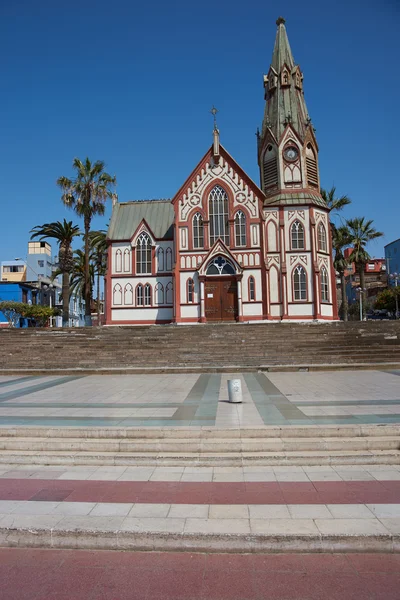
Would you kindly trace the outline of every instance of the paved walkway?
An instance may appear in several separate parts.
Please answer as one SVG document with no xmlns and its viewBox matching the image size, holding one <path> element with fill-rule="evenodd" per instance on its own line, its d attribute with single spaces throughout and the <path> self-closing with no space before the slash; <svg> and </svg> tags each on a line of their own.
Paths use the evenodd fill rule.
<svg viewBox="0 0 400 600">
<path fill-rule="evenodd" d="M 0 479 L 0 546 L 24 545 L 83 548 L 169 550 L 174 549 L 254 552 L 296 550 L 319 551 L 371 549 L 390 552 L 398 551 L 400 546 L 400 466 L 341 466 L 335 467 L 216 467 L 212 468 L 184 467 L 145 468 L 141 467 L 34 467 L 30 470 L 19 467 L 5 467 Z"/>
<path fill-rule="evenodd" d="M 247 427 L 270 425 L 312 425 L 345 424 L 400 423 L 400 371 L 337 371 L 325 372 L 218 374 L 136 375 L 69 377 L 0 377 L 0 426 L 20 425 L 77 426 L 121 426 L 126 427 L 159 426 L 188 426 Z M 238 377 L 242 380 L 244 404 L 236 405 L 228 404 L 227 379 Z"/>
<path fill-rule="evenodd" d="M 398 600 L 400 585 L 400 555 L 372 554 L 316 554 L 249 555 L 109 552 L 97 551 L 0 549 L 1 600 L 292 600 Z"/>
</svg>

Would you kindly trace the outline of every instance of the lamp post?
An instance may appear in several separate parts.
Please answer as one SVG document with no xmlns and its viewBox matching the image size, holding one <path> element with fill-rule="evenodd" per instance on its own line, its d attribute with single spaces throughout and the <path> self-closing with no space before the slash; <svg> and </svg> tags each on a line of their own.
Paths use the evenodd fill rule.
<svg viewBox="0 0 400 600">
<path fill-rule="evenodd" d="M 366 290 L 366 288 L 357 287 L 356 289 L 359 293 L 359 297 L 360 313 L 360 321 L 363 321 L 363 302 L 362 295 L 365 294 Z"/>
<path fill-rule="evenodd" d="M 393 281 L 396 289 L 395 290 L 395 295 L 396 319 L 399 317 L 399 313 L 398 296 L 398 289 L 397 291 L 399 276 L 400 278 L 400 274 L 396 272 L 393 273 L 389 275 L 389 279 Z"/>
<path fill-rule="evenodd" d="M 48 285 L 44 285 L 43 288 L 44 290 L 48 290 L 49 288 L 49 306 L 51 310 L 52 308 L 52 291 L 54 287 L 53 283 Z M 53 326 L 52 317 L 51 315 L 49 320 L 50 324 L 50 328 Z"/>
</svg>

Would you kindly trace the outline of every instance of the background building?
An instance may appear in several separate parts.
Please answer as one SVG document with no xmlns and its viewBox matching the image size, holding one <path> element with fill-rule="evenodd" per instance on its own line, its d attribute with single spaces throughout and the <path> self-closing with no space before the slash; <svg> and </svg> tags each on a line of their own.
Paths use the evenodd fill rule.
<svg viewBox="0 0 400 600">
<path fill-rule="evenodd" d="M 385 258 L 388 276 L 395 273 L 400 274 L 400 238 L 385 246 Z M 395 279 L 389 277 L 388 285 L 395 286 Z M 398 281 L 400 284 L 400 277 Z"/>
</svg>

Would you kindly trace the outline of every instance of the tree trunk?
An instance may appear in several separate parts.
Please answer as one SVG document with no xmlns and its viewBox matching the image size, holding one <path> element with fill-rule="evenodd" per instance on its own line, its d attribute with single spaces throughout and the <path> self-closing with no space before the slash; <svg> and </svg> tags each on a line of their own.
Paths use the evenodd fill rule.
<svg viewBox="0 0 400 600">
<path fill-rule="evenodd" d="M 362 320 L 365 320 L 366 310 L 366 305 L 367 297 L 365 287 L 365 264 L 361 262 L 358 266 L 359 275 L 360 279 L 360 285 L 361 289 L 360 296 L 362 296 Z"/>
<path fill-rule="evenodd" d="M 85 240 L 85 305 L 85 326 L 92 326 L 91 313 L 91 302 L 90 269 L 90 256 L 89 241 L 90 221 L 90 217 L 85 216 L 84 220 Z"/>
<path fill-rule="evenodd" d="M 69 287 L 70 281 L 70 274 L 67 272 L 63 272 L 62 277 L 62 300 L 63 304 L 62 319 L 62 327 L 69 327 L 69 307 L 70 291 Z"/>
<path fill-rule="evenodd" d="M 345 275 L 343 271 L 340 274 L 341 287 L 342 301 L 342 316 L 344 321 L 348 321 L 348 303 L 346 289 L 346 284 Z"/>
<path fill-rule="evenodd" d="M 100 307 L 100 271 L 98 268 L 97 275 L 97 325 L 100 326 L 100 312 L 101 314 Z"/>
</svg>

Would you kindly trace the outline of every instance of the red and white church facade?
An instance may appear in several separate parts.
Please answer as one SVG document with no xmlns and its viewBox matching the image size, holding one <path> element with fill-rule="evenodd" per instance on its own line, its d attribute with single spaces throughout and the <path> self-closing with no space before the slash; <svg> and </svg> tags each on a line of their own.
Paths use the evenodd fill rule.
<svg viewBox="0 0 400 600">
<path fill-rule="evenodd" d="M 320 194 L 317 141 L 304 99 L 302 71 L 294 62 L 287 37 L 284 20 L 280 17 L 270 71 L 264 79 L 266 105 L 262 129 L 258 136 L 258 158 L 260 170 L 260 187 L 253 182 L 220 143 L 216 125 L 212 145 L 172 200 L 133 201 L 114 205 L 108 233 L 108 267 L 106 279 L 106 324 L 204 323 L 222 321 L 252 322 L 284 320 L 336 320 L 337 316 L 335 273 L 333 269 L 329 211 Z"/>
</svg>

